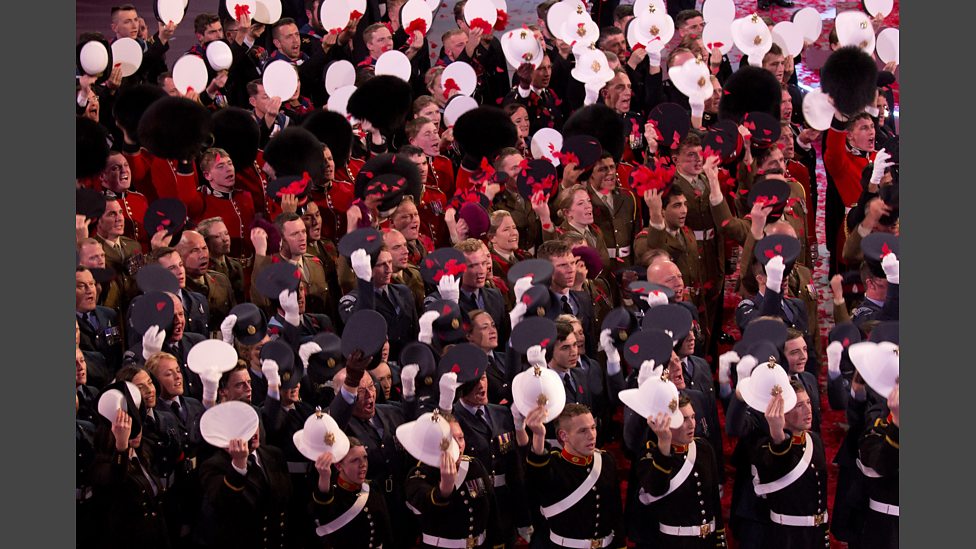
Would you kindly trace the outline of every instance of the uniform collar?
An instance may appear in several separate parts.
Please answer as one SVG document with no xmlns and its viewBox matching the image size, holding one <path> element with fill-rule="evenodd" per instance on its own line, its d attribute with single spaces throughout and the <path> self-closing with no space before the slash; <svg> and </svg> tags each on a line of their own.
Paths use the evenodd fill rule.
<svg viewBox="0 0 976 549">
<path fill-rule="evenodd" d="M 561 457 L 567 461 L 575 465 L 584 466 L 590 465 L 593 460 L 593 456 L 587 457 L 582 457 L 574 455 L 570 451 L 565 448 L 563 448 L 561 452 Z"/>
<path fill-rule="evenodd" d="M 363 485 L 349 482 L 343 479 L 341 475 L 337 475 L 337 486 L 347 491 L 351 492 L 356 493 L 360 491 Z"/>
<path fill-rule="evenodd" d="M 671 446 L 673 452 L 677 454 L 685 454 L 688 452 L 689 446 L 688 444 L 676 444 L 672 443 Z"/>
<path fill-rule="evenodd" d="M 804 433 L 806 432 L 801 431 L 800 433 L 792 435 L 791 440 L 793 444 L 804 444 L 805 440 Z"/>
</svg>

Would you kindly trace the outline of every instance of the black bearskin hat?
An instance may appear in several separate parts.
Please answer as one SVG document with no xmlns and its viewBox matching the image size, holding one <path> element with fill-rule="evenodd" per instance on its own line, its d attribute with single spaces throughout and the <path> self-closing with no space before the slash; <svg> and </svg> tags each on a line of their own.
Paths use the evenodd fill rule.
<svg viewBox="0 0 976 549">
<path fill-rule="evenodd" d="M 352 128 L 348 120 L 339 113 L 323 109 L 318 109 L 308 114 L 302 123 L 302 127 L 309 131 L 322 143 L 328 146 L 332 155 L 336 168 L 341 169 L 347 165 L 352 145 Z"/>
<path fill-rule="evenodd" d="M 410 85 L 398 77 L 390 75 L 382 75 L 371 78 L 356 89 L 350 97 L 347 106 L 347 113 L 360 120 L 367 120 L 375 127 L 385 133 L 391 134 L 395 130 L 403 126 L 412 107 L 412 94 Z"/>
<path fill-rule="evenodd" d="M 138 125 L 139 142 L 154 155 L 161 158 L 179 160 L 186 160 L 194 157 L 213 140 L 211 114 L 200 103 L 179 97 L 165 97 L 153 103 L 145 112 Z"/>
<path fill-rule="evenodd" d="M 740 68 L 728 78 L 724 85 L 724 89 L 719 105 L 719 119 L 731 119 L 738 124 L 746 113 L 757 111 L 768 113 L 777 120 L 781 119 L 780 109 L 782 93 L 781 87 L 773 74 L 763 68 L 747 65 Z"/>
<path fill-rule="evenodd" d="M 99 124 L 91 119 L 78 116 L 76 120 L 76 178 L 90 177 L 98 174 L 105 168 L 109 152 L 108 135 L 106 130 Z"/>
<path fill-rule="evenodd" d="M 619 162 L 623 153 L 627 129 L 624 124 L 624 120 L 611 108 L 602 104 L 592 104 L 577 110 L 571 115 L 565 123 L 562 132 L 564 139 L 574 135 L 589 135 L 595 137 L 600 143 L 604 150 L 611 154 L 615 162 Z"/>
<path fill-rule="evenodd" d="M 214 146 L 224 149 L 229 155 L 235 166 L 239 171 L 251 165 L 256 158 L 261 136 L 260 129 L 251 112 L 237 107 L 227 107 L 221 109 L 212 115 L 214 140 Z"/>
<path fill-rule="evenodd" d="M 146 84 L 139 84 L 121 90 L 113 106 L 112 113 L 117 125 L 128 134 L 131 139 L 138 140 L 138 125 L 143 114 L 152 103 L 168 96 L 162 88 Z"/>
<path fill-rule="evenodd" d="M 371 188 L 370 183 L 385 175 L 399 176 L 390 180 L 401 178 L 405 180 L 400 186 L 393 185 L 388 189 L 379 189 L 380 181 L 371 192 L 386 192 L 378 208 L 381 212 L 397 206 L 404 195 L 408 194 L 413 197 L 415 203 L 419 208 L 423 185 L 420 172 L 416 165 L 405 155 L 385 153 L 373 157 L 362 166 L 356 177 L 354 185 L 354 193 L 357 198 L 365 199 L 367 193 Z"/>
<path fill-rule="evenodd" d="M 269 141 L 264 150 L 264 159 L 274 170 L 276 178 L 287 176 L 300 176 L 307 172 L 312 179 L 313 183 L 320 185 L 324 183 L 325 163 L 322 143 L 309 131 L 300 127 L 289 127 L 281 131 Z"/>
<path fill-rule="evenodd" d="M 457 119 L 453 129 L 454 137 L 465 156 L 461 163 L 466 169 L 475 170 L 480 168 L 481 158 L 487 158 L 489 162 L 493 161 L 495 155 L 503 148 L 516 146 L 518 138 L 517 130 L 514 124 L 501 108 L 490 106 L 481 106 L 466 112 Z"/>
<path fill-rule="evenodd" d="M 874 59 L 856 46 L 845 46 L 833 52 L 827 59 L 821 70 L 821 88 L 833 101 L 835 107 L 842 115 L 851 116 L 864 110 L 866 106 L 873 105 L 877 91 L 878 72 Z"/>
</svg>

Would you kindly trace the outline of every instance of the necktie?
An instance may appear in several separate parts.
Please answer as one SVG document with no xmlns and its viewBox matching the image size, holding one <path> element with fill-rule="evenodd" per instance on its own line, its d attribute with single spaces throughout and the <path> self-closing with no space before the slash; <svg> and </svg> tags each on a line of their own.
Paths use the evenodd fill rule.
<svg viewBox="0 0 976 549">
<path fill-rule="evenodd" d="M 97 317 L 94 312 L 86 312 L 86 318 L 89 323 L 93 329 L 97 331 L 100 326 Z"/>
<path fill-rule="evenodd" d="M 572 381 L 570 373 L 566 373 L 563 378 L 565 387 L 567 391 L 567 398 L 572 400 L 572 402 L 577 402 L 577 389 L 574 382 Z"/>
<path fill-rule="evenodd" d="M 178 400 L 174 400 L 171 404 L 172 409 L 175 414 L 179 417 L 182 422 L 185 422 L 186 420 L 183 409 L 180 405 Z"/>
<path fill-rule="evenodd" d="M 487 416 L 485 413 L 483 408 L 479 408 L 476 412 L 476 416 L 481 420 L 482 420 L 490 429 L 491 425 Z"/>
<path fill-rule="evenodd" d="M 782 308 L 787 321 L 791 324 L 795 324 L 794 316 L 793 312 L 789 306 L 785 298 L 784 298 L 782 302 Z"/>
<path fill-rule="evenodd" d="M 572 315 L 573 311 L 568 300 L 568 296 L 563 295 L 565 296 L 561 296 L 562 306 L 562 314 L 568 314 Z"/>
<path fill-rule="evenodd" d="M 381 442 L 384 436 L 384 431 L 382 423 L 378 416 L 374 415 L 369 421 L 370 425 L 374 428 L 378 435 Z"/>
<path fill-rule="evenodd" d="M 159 489 L 156 483 L 145 467 L 142 466 L 141 460 L 137 457 L 133 457 L 131 460 L 132 464 L 139 470 L 149 483 L 153 492 L 153 495 L 157 495 Z"/>
</svg>

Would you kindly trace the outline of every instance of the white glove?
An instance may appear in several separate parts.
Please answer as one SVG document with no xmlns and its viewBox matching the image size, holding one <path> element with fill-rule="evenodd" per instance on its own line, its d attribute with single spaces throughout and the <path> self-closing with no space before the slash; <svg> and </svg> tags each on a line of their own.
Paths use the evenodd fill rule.
<svg viewBox="0 0 976 549">
<path fill-rule="evenodd" d="M 696 102 L 695 100 L 689 99 L 689 104 L 691 108 L 691 117 L 694 118 L 696 117 L 701 118 L 704 112 L 704 101 Z"/>
<path fill-rule="evenodd" d="M 662 292 L 655 290 L 646 295 L 640 297 L 648 304 L 649 308 L 652 308 L 661 305 L 665 305 L 669 303 L 667 296 Z"/>
<path fill-rule="evenodd" d="M 841 375 L 840 364 L 844 348 L 842 343 L 838 341 L 833 341 L 826 348 L 829 379 L 833 380 Z"/>
<path fill-rule="evenodd" d="M 222 373 L 216 370 L 208 370 L 200 374 L 203 388 L 203 403 L 209 407 L 216 402 L 219 381 L 222 376 Z"/>
<path fill-rule="evenodd" d="M 758 364 L 758 360 L 751 355 L 747 355 L 739 361 L 736 367 L 738 383 L 744 379 L 750 377 L 754 369 Z"/>
<path fill-rule="evenodd" d="M 583 103 L 584 106 L 589 105 L 596 103 L 599 97 L 599 93 L 600 89 L 590 85 L 585 85 L 585 95 Z"/>
<path fill-rule="evenodd" d="M 221 322 L 220 329 L 224 343 L 233 344 L 234 342 L 233 329 L 237 321 L 237 315 L 230 314 Z"/>
<path fill-rule="evenodd" d="M 447 372 L 441 376 L 439 383 L 440 394 L 438 407 L 444 411 L 449 411 L 453 408 L 453 404 L 456 391 L 460 385 L 457 381 L 457 374 L 453 372 Z"/>
<path fill-rule="evenodd" d="M 767 280 L 766 281 L 766 287 L 768 290 L 780 293 L 782 292 L 782 283 L 785 267 L 782 256 L 775 256 L 767 262 L 765 267 Z"/>
<path fill-rule="evenodd" d="M 533 284 L 531 276 L 526 276 L 520 278 L 516 281 L 513 289 L 516 302 L 521 302 L 522 298 L 524 294 Z"/>
<path fill-rule="evenodd" d="M 531 541 L 531 538 L 534 531 L 534 527 L 530 525 L 523 527 L 517 528 L 517 532 L 519 536 L 527 542 L 527 543 Z"/>
<path fill-rule="evenodd" d="M 261 361 L 261 370 L 268 383 L 269 389 L 274 386 L 275 387 L 280 386 L 279 366 L 276 361 L 269 359 L 265 359 Z"/>
<path fill-rule="evenodd" d="M 884 175 L 886 169 L 894 164 L 890 160 L 891 157 L 883 147 L 876 154 L 873 164 L 872 172 L 870 178 L 870 183 L 879 184 Z"/>
<path fill-rule="evenodd" d="M 656 367 L 654 360 L 648 360 L 643 362 L 639 370 L 637 379 L 638 387 L 642 386 L 644 382 L 662 371 Z"/>
<path fill-rule="evenodd" d="M 166 335 L 165 331 L 161 330 L 158 325 L 151 325 L 146 331 L 142 339 L 143 350 L 142 351 L 143 357 L 146 361 L 153 355 L 161 351 Z"/>
<path fill-rule="evenodd" d="M 545 351 L 540 345 L 534 345 L 528 349 L 526 355 L 530 366 L 543 368 L 547 367 L 545 355 Z"/>
<path fill-rule="evenodd" d="M 400 377 L 403 390 L 403 398 L 409 400 L 415 396 L 415 381 L 416 377 L 419 373 L 419 365 L 415 364 L 410 364 L 403 367 L 401 371 Z"/>
<path fill-rule="evenodd" d="M 313 341 L 302 344 L 299 348 L 298 353 L 304 367 L 307 369 L 308 367 L 310 356 L 322 351 L 322 350 L 319 344 Z"/>
<path fill-rule="evenodd" d="M 419 319 L 419 328 L 418 341 L 428 344 L 431 344 L 433 335 L 432 323 L 441 315 L 436 311 L 426 311 Z"/>
<path fill-rule="evenodd" d="M 284 312 L 284 317 L 286 321 L 293 326 L 299 326 L 301 315 L 300 317 L 297 293 L 296 291 L 282 290 L 278 297 L 280 306 Z"/>
<path fill-rule="evenodd" d="M 732 364 L 740 361 L 739 355 L 734 351 L 729 351 L 720 355 L 719 360 L 718 377 L 721 385 L 729 385 L 731 382 L 731 378 L 730 373 Z"/>
<path fill-rule="evenodd" d="M 868 114 L 874 118 L 878 118 L 880 111 L 876 106 L 871 105 L 869 106 L 864 107 L 864 111 Z"/>
<path fill-rule="evenodd" d="M 889 253 L 882 259 L 881 264 L 887 280 L 891 284 L 899 284 L 899 266 L 900 262 L 895 253 Z"/>
<path fill-rule="evenodd" d="M 621 371 L 619 351 L 615 348 L 610 328 L 601 331 L 599 340 L 600 348 L 607 356 L 607 374 L 611 376 L 615 375 Z"/>
<path fill-rule="evenodd" d="M 647 59 L 649 62 L 649 68 L 656 66 L 660 67 L 661 61 L 661 50 L 651 50 L 644 48 L 647 53 Z"/>
<path fill-rule="evenodd" d="M 458 303 L 460 293 L 459 286 L 461 280 L 452 275 L 443 275 L 438 283 L 438 289 L 441 299 L 452 301 Z"/>
<path fill-rule="evenodd" d="M 524 429 L 524 425 L 525 417 L 521 413 L 516 405 L 513 403 L 510 407 L 513 418 L 514 425 L 516 429 L 520 431 Z"/>
<path fill-rule="evenodd" d="M 517 324 L 522 320 L 527 311 L 527 306 L 523 301 L 518 301 L 509 313 L 510 319 L 511 328 L 514 329 Z"/>
<path fill-rule="evenodd" d="M 356 249 L 350 256 L 351 265 L 357 277 L 358 278 L 366 282 L 372 282 L 372 268 L 370 258 L 364 249 Z"/>
</svg>

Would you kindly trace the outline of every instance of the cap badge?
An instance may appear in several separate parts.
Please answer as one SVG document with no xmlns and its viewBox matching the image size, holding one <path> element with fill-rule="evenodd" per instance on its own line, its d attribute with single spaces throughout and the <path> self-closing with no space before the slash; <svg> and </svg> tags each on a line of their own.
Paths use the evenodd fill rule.
<svg viewBox="0 0 976 549">
<path fill-rule="evenodd" d="M 536 401 L 539 406 L 546 406 L 548 403 L 548 398 L 545 394 L 541 393 L 538 396 L 537 401 Z"/>
<path fill-rule="evenodd" d="M 753 39 L 754 45 L 758 45 L 762 44 L 763 40 L 761 36 L 758 35 Z"/>
<path fill-rule="evenodd" d="M 330 432 L 327 431 L 324 436 L 324 443 L 330 446 L 334 445 L 335 441 L 335 437 L 334 433 Z"/>
<path fill-rule="evenodd" d="M 767 366 L 771 369 L 775 368 L 777 364 L 776 363 L 775 358 L 774 356 L 770 356 L 768 360 Z"/>
<path fill-rule="evenodd" d="M 675 412 L 678 406 L 678 400 L 673 398 L 670 402 L 668 406 L 668 409 L 673 413 Z"/>
<path fill-rule="evenodd" d="M 774 397 L 781 395 L 783 392 L 783 390 L 781 386 L 777 384 L 778 385 L 774 385 L 770 392 L 770 395 Z"/>
<path fill-rule="evenodd" d="M 249 325 L 246 330 L 249 336 L 250 335 L 254 335 L 256 332 L 256 327 L 252 325 Z"/>
<path fill-rule="evenodd" d="M 601 69 L 601 64 L 597 61 L 593 61 L 591 65 L 591 68 L 593 72 L 599 72 Z"/>
<path fill-rule="evenodd" d="M 455 318 L 455 319 L 452 320 L 451 325 L 453 329 L 458 329 L 459 327 L 459 320 Z"/>
<path fill-rule="evenodd" d="M 651 27 L 649 31 L 652 36 L 657 36 L 660 32 L 660 30 L 656 25 Z"/>
<path fill-rule="evenodd" d="M 440 443 L 440 449 L 443 451 L 447 451 L 450 447 L 450 439 L 448 438 L 443 438 Z"/>
<path fill-rule="evenodd" d="M 334 368 L 336 364 L 336 362 L 334 358 L 329 358 L 327 361 L 327 366 L 330 368 Z"/>
</svg>

